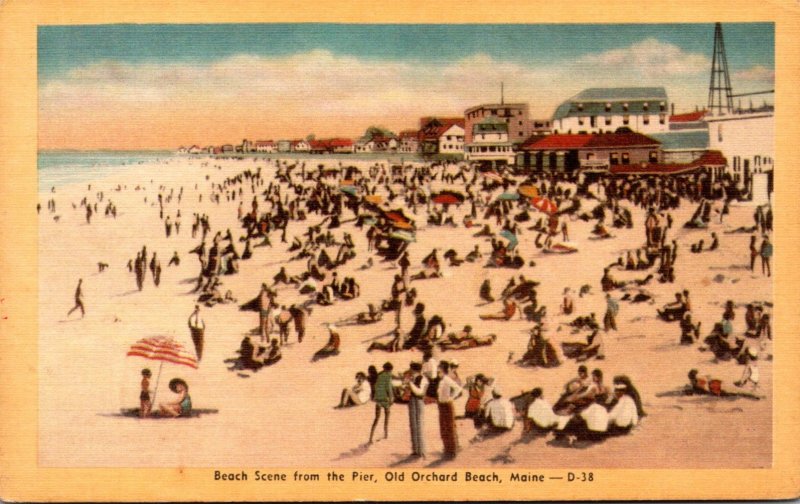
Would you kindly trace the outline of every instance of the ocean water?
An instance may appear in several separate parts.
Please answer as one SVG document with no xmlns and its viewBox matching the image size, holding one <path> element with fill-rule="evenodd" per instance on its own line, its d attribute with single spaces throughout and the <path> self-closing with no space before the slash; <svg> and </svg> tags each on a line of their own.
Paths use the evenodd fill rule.
<svg viewBox="0 0 800 504">
<path fill-rule="evenodd" d="M 37 160 L 38 182 L 38 192 L 48 192 L 52 186 L 58 188 L 68 184 L 88 182 L 133 169 L 144 163 L 178 157 L 189 158 L 194 156 L 180 155 L 172 151 L 39 151 Z M 347 160 L 366 160 L 380 162 L 398 163 L 420 161 L 424 159 L 415 153 L 394 153 L 383 152 L 373 153 L 323 155 L 303 153 L 273 153 L 269 154 L 247 153 L 245 157 L 304 161 L 313 167 L 315 162 L 324 159 L 336 159 L 346 164 Z M 242 154 L 232 154 L 231 157 L 242 157 Z"/>
<path fill-rule="evenodd" d="M 177 155 L 169 151 L 39 151 L 37 159 L 38 189 L 41 192 L 49 191 L 52 186 L 57 188 L 69 184 L 87 182 L 132 169 L 144 163 L 170 158 Z"/>
</svg>

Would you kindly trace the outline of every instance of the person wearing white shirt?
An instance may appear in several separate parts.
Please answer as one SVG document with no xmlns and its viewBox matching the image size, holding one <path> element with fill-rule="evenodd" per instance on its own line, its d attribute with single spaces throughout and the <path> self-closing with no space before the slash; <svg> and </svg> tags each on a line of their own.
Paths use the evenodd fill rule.
<svg viewBox="0 0 800 504">
<path fill-rule="evenodd" d="M 347 388 L 342 391 L 339 408 L 361 405 L 366 403 L 370 400 L 371 394 L 371 385 L 366 380 L 366 375 L 362 372 L 358 372 L 356 375 L 356 383 L 348 389 Z"/>
<path fill-rule="evenodd" d="M 451 459 L 455 457 L 458 449 L 458 440 L 455 422 L 455 414 L 453 401 L 461 394 L 462 390 L 460 386 L 448 375 L 450 368 L 449 363 L 445 362 L 440 362 L 438 369 L 439 382 L 437 392 L 437 399 L 438 403 L 440 432 L 444 448 L 444 457 Z"/>
<path fill-rule="evenodd" d="M 615 394 L 617 401 L 608 414 L 608 431 L 625 433 L 638 424 L 639 417 L 636 404 L 633 398 L 627 394 L 628 389 L 626 385 L 620 383 L 615 385 Z"/>
<path fill-rule="evenodd" d="M 509 400 L 502 397 L 501 391 L 495 386 L 492 391 L 493 399 L 486 404 L 485 415 L 487 421 L 492 428 L 499 430 L 509 430 L 513 428 L 515 419 L 513 406 Z"/>
<path fill-rule="evenodd" d="M 411 374 L 406 383 L 410 392 L 410 397 L 408 405 L 410 430 L 413 456 L 425 458 L 425 449 L 423 431 L 424 398 L 429 384 L 427 379 L 422 373 L 422 365 L 418 362 L 412 362 L 410 365 Z"/>
<path fill-rule="evenodd" d="M 533 390 L 531 394 L 534 400 L 530 405 L 527 412 L 527 417 L 534 426 L 541 430 L 549 430 L 554 428 L 561 430 L 565 427 L 571 416 L 561 415 L 557 415 L 553 410 L 553 406 L 542 397 L 543 393 L 542 389 L 537 387 Z"/>
</svg>

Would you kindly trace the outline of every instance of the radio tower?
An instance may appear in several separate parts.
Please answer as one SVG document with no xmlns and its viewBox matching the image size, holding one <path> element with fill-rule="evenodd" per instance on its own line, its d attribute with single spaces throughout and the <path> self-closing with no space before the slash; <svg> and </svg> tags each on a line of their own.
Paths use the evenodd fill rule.
<svg viewBox="0 0 800 504">
<path fill-rule="evenodd" d="M 711 75 L 709 90 L 708 105 L 708 109 L 712 115 L 720 115 L 733 112 L 733 98 L 723 38 L 721 23 L 717 22 L 715 28 L 715 33 Z"/>
</svg>

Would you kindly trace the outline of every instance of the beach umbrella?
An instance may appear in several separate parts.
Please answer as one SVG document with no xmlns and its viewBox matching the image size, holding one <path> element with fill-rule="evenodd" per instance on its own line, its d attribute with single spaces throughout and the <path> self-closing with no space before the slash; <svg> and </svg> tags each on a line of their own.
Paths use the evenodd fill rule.
<svg viewBox="0 0 800 504">
<path fill-rule="evenodd" d="M 172 364 L 186 366 L 196 369 L 198 368 L 198 361 L 182 344 L 176 341 L 170 336 L 154 336 L 141 339 L 132 345 L 128 351 L 126 356 L 141 357 L 149 360 L 160 361 L 158 373 L 154 390 L 153 399 L 154 404 L 163 363 L 167 362 Z"/>
<path fill-rule="evenodd" d="M 408 231 L 398 230 L 400 231 L 395 231 L 389 234 L 390 237 L 402 240 L 408 242 L 415 242 L 416 239 L 414 234 Z"/>
<path fill-rule="evenodd" d="M 498 234 L 503 237 L 509 240 L 509 245 L 508 250 L 512 250 L 516 247 L 518 243 L 518 239 L 516 235 L 509 230 L 505 229 Z"/>
<path fill-rule="evenodd" d="M 539 196 L 539 191 L 537 187 L 533 185 L 522 185 L 518 187 L 518 193 L 523 196 L 530 198 L 534 198 Z"/>
<path fill-rule="evenodd" d="M 413 222 L 413 219 L 406 214 L 404 209 L 391 209 L 393 210 L 384 211 L 384 217 L 394 222 L 408 223 L 409 224 Z"/>
<path fill-rule="evenodd" d="M 465 200 L 465 196 L 461 193 L 454 191 L 445 190 L 432 195 L 431 200 L 434 203 L 446 205 L 455 204 L 461 204 Z"/>
<path fill-rule="evenodd" d="M 375 204 L 379 204 L 383 202 L 383 197 L 380 195 L 366 195 L 365 197 L 364 195 L 364 200 L 370 203 Z"/>
<path fill-rule="evenodd" d="M 414 227 L 412 223 L 408 222 L 392 221 L 391 223 L 393 227 L 406 230 L 412 230 Z"/>
<path fill-rule="evenodd" d="M 519 194 L 515 193 L 502 193 L 496 198 L 499 200 L 518 200 L 519 198 Z"/>
<path fill-rule="evenodd" d="M 554 214 L 558 209 L 557 205 L 551 200 L 547 198 L 543 197 L 535 197 L 530 199 L 533 207 L 540 211 L 549 214 Z"/>
<path fill-rule="evenodd" d="M 356 196 L 357 194 L 357 189 L 355 186 L 349 185 L 342 185 L 344 186 L 340 186 L 340 191 L 351 196 Z"/>
<path fill-rule="evenodd" d="M 498 183 L 503 183 L 504 179 L 498 174 L 497 173 L 492 171 L 489 171 L 484 173 L 483 172 L 483 176 Z"/>
</svg>

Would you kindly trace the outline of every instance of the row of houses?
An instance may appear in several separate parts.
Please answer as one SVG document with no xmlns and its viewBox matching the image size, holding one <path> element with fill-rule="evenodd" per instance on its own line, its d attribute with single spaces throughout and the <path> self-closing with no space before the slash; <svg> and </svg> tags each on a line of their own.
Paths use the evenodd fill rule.
<svg viewBox="0 0 800 504">
<path fill-rule="evenodd" d="M 468 108 L 459 117 L 421 117 L 417 129 L 402 130 L 398 135 L 378 128 L 370 128 L 366 135 L 356 140 L 343 138 L 296 140 L 245 140 L 239 145 L 181 147 L 178 152 L 192 154 L 221 154 L 241 152 L 334 154 L 388 152 L 445 156 L 483 163 L 512 165 L 533 170 L 555 170 L 620 171 L 620 167 L 689 166 L 703 159 L 720 160 L 707 154 L 714 151 L 727 160 L 723 171 L 748 186 L 757 174 L 772 172 L 774 152 L 774 109 L 770 106 L 747 110 L 739 109 L 714 116 L 705 110 L 676 114 L 664 87 L 587 88 L 561 103 L 549 119 L 531 119 L 527 103 L 487 103 Z"/>
</svg>

